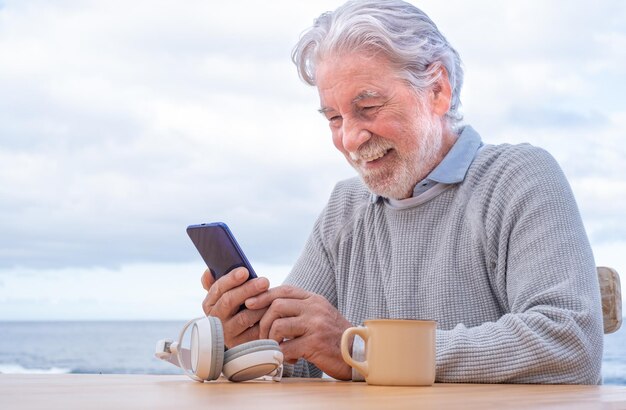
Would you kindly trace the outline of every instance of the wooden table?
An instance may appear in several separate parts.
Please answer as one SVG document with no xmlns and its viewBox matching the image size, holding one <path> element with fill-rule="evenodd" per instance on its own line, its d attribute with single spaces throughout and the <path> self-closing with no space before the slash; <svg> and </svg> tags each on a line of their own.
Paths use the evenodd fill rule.
<svg viewBox="0 0 626 410">
<path fill-rule="evenodd" d="M 393 409 L 397 408 L 430 409 L 626 409 L 626 386 L 515 385 L 437 384 L 431 387 L 389 387 L 369 386 L 364 383 L 342 382 L 326 379 L 284 379 L 280 383 L 260 381 L 233 383 L 221 380 L 202 384 L 181 376 L 129 375 L 17 375 L 1 374 L 0 379 L 0 409 L 201 409 L 205 410 L 224 409 L 305 409 L 328 410 L 337 408 L 356 409 Z"/>
</svg>

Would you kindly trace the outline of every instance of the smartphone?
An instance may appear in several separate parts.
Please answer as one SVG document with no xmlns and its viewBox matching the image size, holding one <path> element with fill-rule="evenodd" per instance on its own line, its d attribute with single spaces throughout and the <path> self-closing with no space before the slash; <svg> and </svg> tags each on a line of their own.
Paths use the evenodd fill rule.
<svg viewBox="0 0 626 410">
<path fill-rule="evenodd" d="M 221 222 L 216 222 L 187 226 L 187 233 L 210 270 L 215 280 L 216 280 L 238 267 L 244 267 L 248 270 L 249 274 L 248 280 L 258 277 L 257 276 L 227 225 Z"/>
</svg>

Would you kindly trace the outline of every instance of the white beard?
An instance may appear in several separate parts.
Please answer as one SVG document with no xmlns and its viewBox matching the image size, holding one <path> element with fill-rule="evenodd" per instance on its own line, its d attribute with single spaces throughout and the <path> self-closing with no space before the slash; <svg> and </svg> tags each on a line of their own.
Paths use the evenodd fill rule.
<svg viewBox="0 0 626 410">
<path fill-rule="evenodd" d="M 394 161 L 384 168 L 372 171 L 365 170 L 359 163 L 375 158 L 394 148 L 393 144 L 378 135 L 374 135 L 355 152 L 350 154 L 351 164 L 357 171 L 366 185 L 373 193 L 387 198 L 402 199 L 410 197 L 416 184 L 425 177 L 435 166 L 443 141 L 443 126 L 440 120 L 434 116 L 417 114 L 421 116 L 419 122 L 419 146 L 412 151 L 401 153 L 396 150 L 388 155 L 395 155 Z"/>
</svg>

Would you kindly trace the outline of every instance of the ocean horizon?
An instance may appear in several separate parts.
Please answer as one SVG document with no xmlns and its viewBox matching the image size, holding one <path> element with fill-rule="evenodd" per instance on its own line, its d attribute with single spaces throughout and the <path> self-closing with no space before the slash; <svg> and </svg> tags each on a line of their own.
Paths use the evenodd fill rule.
<svg viewBox="0 0 626 410">
<path fill-rule="evenodd" d="M 15 374 L 62 374 L 66 373 L 83 374 L 182 374 L 181 369 L 155 358 L 154 352 L 157 341 L 164 338 L 177 339 L 179 333 L 186 321 L 118 320 L 109 321 L 0 321 L 0 373 Z M 602 368 L 603 384 L 612 385 L 626 385 L 626 330 L 622 328 L 613 334 L 605 335 L 605 341 Z"/>
</svg>

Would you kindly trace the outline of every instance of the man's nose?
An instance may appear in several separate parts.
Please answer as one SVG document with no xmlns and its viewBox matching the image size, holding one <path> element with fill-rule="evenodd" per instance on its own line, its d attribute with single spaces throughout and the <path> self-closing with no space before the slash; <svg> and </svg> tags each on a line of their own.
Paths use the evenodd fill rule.
<svg viewBox="0 0 626 410">
<path fill-rule="evenodd" d="M 342 126 L 342 132 L 343 136 L 342 143 L 344 149 L 349 152 L 356 152 L 361 145 L 370 139 L 372 134 L 366 129 L 362 125 L 359 121 L 352 119 L 353 120 L 344 119 Z"/>
</svg>

